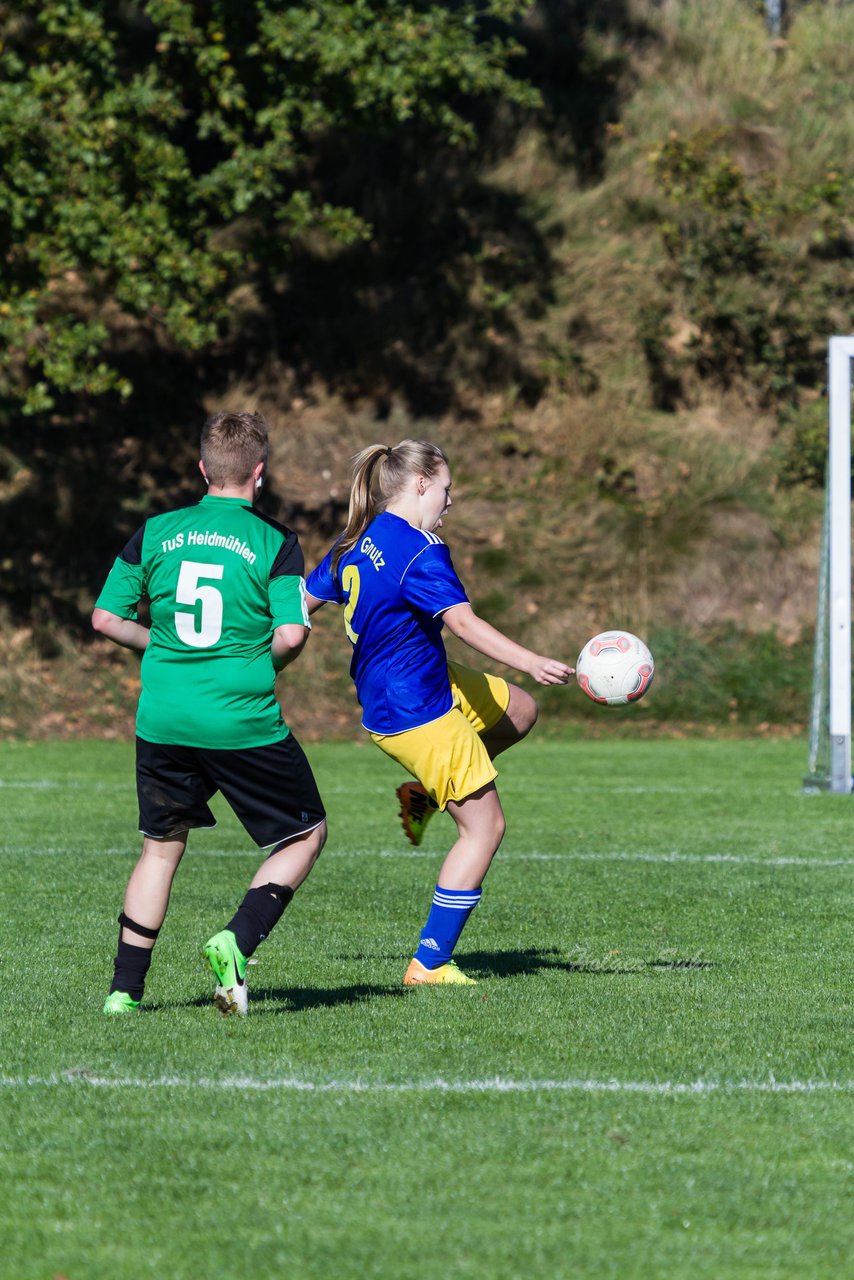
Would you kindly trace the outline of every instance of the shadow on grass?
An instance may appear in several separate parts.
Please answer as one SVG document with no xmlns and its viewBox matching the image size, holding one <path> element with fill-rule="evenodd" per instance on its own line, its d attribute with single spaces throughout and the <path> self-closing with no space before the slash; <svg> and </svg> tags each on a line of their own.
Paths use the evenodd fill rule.
<svg viewBox="0 0 854 1280">
<path fill-rule="evenodd" d="M 528 975 L 549 969 L 596 976 L 637 974 L 651 971 L 682 970 L 708 970 L 714 967 L 711 961 L 697 957 L 662 957 L 652 960 L 635 960 L 608 953 L 599 959 L 579 949 L 569 953 L 553 948 L 494 952 L 476 951 L 463 954 L 460 958 L 464 971 L 480 980 Z M 354 1005 L 379 997 L 405 998 L 412 989 L 397 985 L 362 984 L 341 987 L 319 988 L 305 987 L 283 988 L 251 986 L 252 1016 Z M 213 1003 L 208 995 L 185 1001 L 146 1003 L 146 1011 L 154 1012 L 177 1008 L 209 1008 Z"/>
<path fill-rule="evenodd" d="M 306 1009 L 331 1008 L 343 1005 L 354 1005 L 374 998 L 391 996 L 398 997 L 406 995 L 407 991 L 403 987 L 363 984 L 336 988 L 275 988 L 252 985 L 250 999 L 252 1016 L 285 1012 L 298 1012 Z M 152 1011 L 178 1007 L 185 1008 L 204 1008 L 213 1007 L 210 995 L 185 1001 L 146 1004 L 146 1008 Z M 261 1001 L 277 1004 L 276 1008 L 264 1007 Z"/>
<path fill-rule="evenodd" d="M 595 975 L 621 975 L 647 972 L 651 970 L 703 970 L 713 968 L 712 962 L 698 957 L 663 957 L 648 961 L 623 957 L 618 953 L 607 953 L 599 958 L 580 948 L 567 953 L 554 948 L 488 952 L 471 952 L 461 958 L 465 970 L 484 978 L 489 976 L 510 977 L 536 973 L 545 969 L 559 969 L 565 972 Z"/>
<path fill-rule="evenodd" d="M 268 1001 L 275 1001 L 285 1005 L 288 1011 L 299 1011 L 318 1008 L 332 1008 L 343 1005 L 355 1005 L 370 999 L 381 997 L 399 997 L 407 995 L 403 987 L 368 984 L 357 984 L 338 988 L 252 988 L 255 995 Z"/>
</svg>

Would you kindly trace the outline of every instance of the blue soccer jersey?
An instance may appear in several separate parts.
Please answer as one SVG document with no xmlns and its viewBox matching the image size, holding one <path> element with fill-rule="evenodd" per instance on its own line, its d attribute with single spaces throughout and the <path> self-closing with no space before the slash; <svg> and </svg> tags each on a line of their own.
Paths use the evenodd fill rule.
<svg viewBox="0 0 854 1280">
<path fill-rule="evenodd" d="M 330 552 L 307 579 L 306 590 L 315 598 L 344 605 L 344 625 L 354 649 L 350 670 L 363 711 L 363 726 L 370 732 L 383 735 L 399 733 L 427 723 L 447 713 L 453 705 L 442 633 L 442 612 L 469 599 L 453 567 L 447 546 L 433 533 L 417 529 L 398 516 L 384 511 L 375 517 L 352 550 L 342 556 L 333 574 Z"/>
</svg>

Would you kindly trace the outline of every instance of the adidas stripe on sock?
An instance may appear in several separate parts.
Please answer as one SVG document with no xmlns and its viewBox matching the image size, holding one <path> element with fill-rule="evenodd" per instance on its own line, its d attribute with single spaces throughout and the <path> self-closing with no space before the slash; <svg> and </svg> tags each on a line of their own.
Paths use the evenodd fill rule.
<svg viewBox="0 0 854 1280">
<path fill-rule="evenodd" d="M 433 898 L 429 915 L 422 931 L 419 945 L 415 953 L 415 958 L 428 969 L 435 969 L 448 962 L 451 958 L 460 936 L 470 915 L 481 899 L 483 889 L 465 890 L 449 890 L 437 885 Z"/>
</svg>

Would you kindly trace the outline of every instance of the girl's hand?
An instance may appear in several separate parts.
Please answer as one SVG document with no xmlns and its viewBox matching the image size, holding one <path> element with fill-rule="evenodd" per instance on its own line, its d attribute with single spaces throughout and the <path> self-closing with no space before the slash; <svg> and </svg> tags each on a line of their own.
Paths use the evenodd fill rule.
<svg viewBox="0 0 854 1280">
<path fill-rule="evenodd" d="M 528 673 L 539 683 L 543 685 L 567 684 L 575 672 L 573 668 L 558 660 L 534 654 Z"/>
</svg>

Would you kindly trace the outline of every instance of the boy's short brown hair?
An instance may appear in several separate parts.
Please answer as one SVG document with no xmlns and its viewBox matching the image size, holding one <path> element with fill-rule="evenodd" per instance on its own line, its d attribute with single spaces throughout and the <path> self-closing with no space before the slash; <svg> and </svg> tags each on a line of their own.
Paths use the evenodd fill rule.
<svg viewBox="0 0 854 1280">
<path fill-rule="evenodd" d="M 266 462 L 269 450 L 268 439 L 269 427 L 261 413 L 235 412 L 219 412 L 208 418 L 202 429 L 200 451 L 208 481 L 216 487 L 224 487 L 229 484 L 243 485 L 250 479 L 257 462 Z"/>
</svg>

